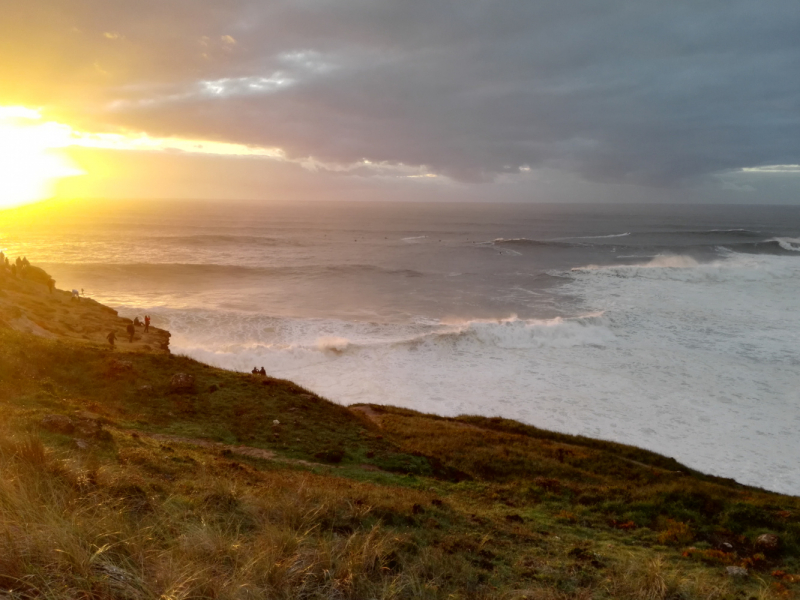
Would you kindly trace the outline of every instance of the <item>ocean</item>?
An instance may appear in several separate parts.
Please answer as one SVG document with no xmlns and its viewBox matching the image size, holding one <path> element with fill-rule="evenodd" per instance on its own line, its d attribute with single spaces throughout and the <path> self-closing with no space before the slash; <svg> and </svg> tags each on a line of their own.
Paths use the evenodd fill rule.
<svg viewBox="0 0 800 600">
<path fill-rule="evenodd" d="M 263 365 L 270 375 L 290 379 L 336 402 L 390 404 L 443 415 L 476 414 L 508 417 L 543 428 L 634 444 L 671 456 L 693 468 L 778 492 L 800 494 L 800 207 L 725 206 L 360 203 L 116 202 L 72 203 L 13 219 L 0 213 L 0 247 L 13 257 L 20 253 L 52 273 L 61 289 L 77 289 L 131 317 L 151 314 L 154 325 L 172 331 L 171 350 L 213 365 L 244 372 Z"/>
</svg>

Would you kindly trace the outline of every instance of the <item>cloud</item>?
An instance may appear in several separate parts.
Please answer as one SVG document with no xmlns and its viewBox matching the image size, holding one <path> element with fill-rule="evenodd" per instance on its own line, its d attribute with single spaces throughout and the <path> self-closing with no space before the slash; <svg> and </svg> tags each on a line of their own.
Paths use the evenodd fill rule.
<svg viewBox="0 0 800 600">
<path fill-rule="evenodd" d="M 98 132 L 141 131 L 152 137 L 206 140 L 217 143 L 280 149 L 289 160 L 335 165 L 377 164 L 417 170 L 413 174 L 438 174 L 466 182 L 498 181 L 542 169 L 562 171 L 590 181 L 667 188 L 692 184 L 717 174 L 745 168 L 766 170 L 800 161 L 800 81 L 793 74 L 800 59 L 800 13 L 794 0 L 739 0 L 669 3 L 644 0 L 493 2 L 486 0 L 292 0 L 265 2 L 258 0 L 189 0 L 112 3 L 102 1 L 54 0 L 46 4 L 22 3 L 9 9 L 0 30 L 7 43 L 0 48 L 0 64 L 9 65 L 0 102 L 37 106 L 85 130 Z"/>
</svg>

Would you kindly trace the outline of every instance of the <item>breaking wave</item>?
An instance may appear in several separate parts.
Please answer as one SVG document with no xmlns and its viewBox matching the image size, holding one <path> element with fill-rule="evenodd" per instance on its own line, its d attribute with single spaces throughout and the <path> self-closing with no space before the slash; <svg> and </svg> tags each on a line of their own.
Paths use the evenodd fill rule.
<svg viewBox="0 0 800 600">
<path fill-rule="evenodd" d="M 765 243 L 775 243 L 781 248 L 788 251 L 796 252 L 800 252 L 800 238 L 783 238 L 777 237 L 766 241 Z"/>
<path fill-rule="evenodd" d="M 410 277 L 422 277 L 425 273 L 412 269 L 395 269 L 367 264 L 358 264 L 287 266 L 252 266 L 200 263 L 126 263 L 118 264 L 96 263 L 83 263 L 68 265 L 57 263 L 42 263 L 48 267 L 75 272 L 85 270 L 97 275 L 104 273 L 122 273 L 129 277 L 154 278 L 171 278 L 177 281 L 195 277 L 232 278 L 255 277 L 310 277 L 366 274 L 371 275 L 396 275 Z"/>
<path fill-rule="evenodd" d="M 604 235 L 590 236 L 577 236 L 573 237 L 557 238 L 558 239 L 600 239 L 617 238 L 630 236 L 631 235 L 630 231 L 625 233 Z"/>
<path fill-rule="evenodd" d="M 540 247 L 544 246 L 559 247 L 568 247 L 585 246 L 588 244 L 577 243 L 573 243 L 555 240 L 537 240 L 525 238 L 513 238 L 509 239 L 503 238 L 498 238 L 492 241 L 484 243 L 484 245 L 505 246 L 509 245 L 516 246 L 536 246 Z"/>
<path fill-rule="evenodd" d="M 547 347 L 555 347 L 562 348 L 580 346 L 594 346 L 601 347 L 613 342 L 615 337 L 602 313 L 596 313 L 574 318 L 534 319 L 520 319 L 515 317 L 499 320 L 473 320 L 450 325 L 447 329 L 407 343 L 433 342 L 444 344 L 456 344 L 471 343 L 507 349 L 533 349 Z"/>
</svg>

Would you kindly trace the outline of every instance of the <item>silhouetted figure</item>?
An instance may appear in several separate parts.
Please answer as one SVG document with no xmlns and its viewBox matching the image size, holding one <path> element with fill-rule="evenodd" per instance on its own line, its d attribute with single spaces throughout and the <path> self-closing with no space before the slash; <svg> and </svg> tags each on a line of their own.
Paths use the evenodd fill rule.
<svg viewBox="0 0 800 600">
<path fill-rule="evenodd" d="M 263 366 L 262 367 L 260 370 L 260 375 L 262 376 L 266 376 L 266 372 Z"/>
<path fill-rule="evenodd" d="M 112 348 L 115 346 L 116 335 L 114 331 L 111 331 L 107 336 L 107 340 L 108 340 Z"/>
<path fill-rule="evenodd" d="M 54 280 L 50 279 L 47 282 L 50 294 L 52 294 L 54 290 L 54 284 L 55 284 Z"/>
<path fill-rule="evenodd" d="M 23 266 L 30 266 L 30 264 L 27 258 L 25 257 L 23 257 L 22 261 L 21 261 Z"/>
<path fill-rule="evenodd" d="M 150 316 L 146 315 L 145 314 L 144 323 L 144 333 L 148 333 L 149 332 L 150 320 Z"/>
<path fill-rule="evenodd" d="M 142 325 L 141 321 L 139 319 L 137 315 L 134 319 L 133 323 L 134 327 L 138 327 Z"/>
<path fill-rule="evenodd" d="M 250 372 L 254 375 L 257 375 L 259 372 L 257 367 L 254 367 L 252 371 Z"/>
<path fill-rule="evenodd" d="M 134 325 L 131 323 L 127 325 L 126 330 L 129 336 L 129 343 L 132 343 L 134 338 L 135 330 Z"/>
</svg>

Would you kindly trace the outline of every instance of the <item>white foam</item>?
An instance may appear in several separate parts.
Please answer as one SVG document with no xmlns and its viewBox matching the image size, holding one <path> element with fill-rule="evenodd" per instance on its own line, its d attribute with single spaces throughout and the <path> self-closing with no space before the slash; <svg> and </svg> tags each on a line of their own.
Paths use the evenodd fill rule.
<svg viewBox="0 0 800 600">
<path fill-rule="evenodd" d="M 769 242 L 774 241 L 778 243 L 781 248 L 788 251 L 793 251 L 800 252 L 800 238 L 785 238 L 778 237 L 767 240 Z"/>
<path fill-rule="evenodd" d="M 603 239 L 625 237 L 631 235 L 630 231 L 623 233 L 615 234 L 592 236 L 577 236 L 571 237 L 555 238 L 556 240 L 577 239 Z"/>
<path fill-rule="evenodd" d="M 324 336 L 317 339 L 316 344 L 317 348 L 324 351 L 330 351 L 338 353 L 341 353 L 347 350 L 350 345 L 350 341 L 346 338 L 334 336 Z"/>
<path fill-rule="evenodd" d="M 213 364 L 245 371 L 263 364 L 270 374 L 291 379 L 341 403 L 370 402 L 392 404 L 447 415 L 470 413 L 501 415 L 556 430 L 637 444 L 674 457 L 695 468 L 786 493 L 800 494 L 800 361 L 797 356 L 797 341 L 800 337 L 800 264 L 792 257 L 731 255 L 728 259 L 701 265 L 684 256 L 660 257 L 639 265 L 586 268 L 570 272 L 564 292 L 579 300 L 586 310 L 582 318 L 541 320 L 508 319 L 439 322 L 424 318 L 405 325 L 305 319 L 271 319 L 262 316 L 178 311 L 162 313 L 172 320 L 173 349 Z"/>
</svg>

